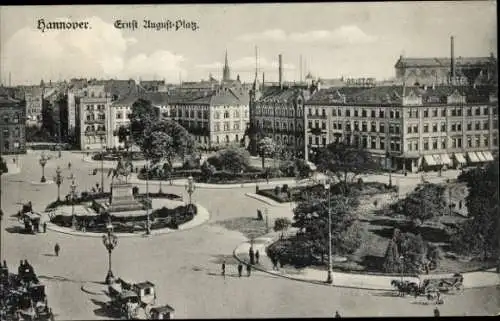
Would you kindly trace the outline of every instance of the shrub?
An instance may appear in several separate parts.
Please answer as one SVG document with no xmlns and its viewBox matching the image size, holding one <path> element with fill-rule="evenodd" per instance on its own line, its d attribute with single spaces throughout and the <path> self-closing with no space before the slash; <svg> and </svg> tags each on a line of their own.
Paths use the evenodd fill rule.
<svg viewBox="0 0 500 321">
<path fill-rule="evenodd" d="M 139 193 L 139 189 L 138 186 L 134 186 L 132 189 L 132 191 L 133 195 L 137 195 Z"/>
<path fill-rule="evenodd" d="M 281 187 L 281 192 L 284 193 L 288 193 L 289 189 L 288 188 L 288 184 L 283 184 L 282 189 Z"/>
<path fill-rule="evenodd" d="M 280 187 L 278 186 L 277 185 L 274 189 L 274 191 L 275 195 L 279 195 L 280 193 Z"/>
<path fill-rule="evenodd" d="M 200 168 L 200 159 L 194 156 L 188 156 L 184 161 L 183 166 L 182 164 L 182 169 L 187 169 L 187 170 Z"/>
</svg>

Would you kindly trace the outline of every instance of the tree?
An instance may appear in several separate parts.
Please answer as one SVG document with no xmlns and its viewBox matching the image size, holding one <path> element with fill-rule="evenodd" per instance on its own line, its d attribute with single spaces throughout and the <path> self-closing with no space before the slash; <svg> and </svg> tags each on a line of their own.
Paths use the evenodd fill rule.
<svg viewBox="0 0 500 321">
<path fill-rule="evenodd" d="M 333 143 L 323 148 L 318 149 L 316 160 L 319 170 L 328 173 L 328 175 L 337 179 L 341 184 L 344 195 L 349 194 L 350 184 L 355 183 L 358 176 L 377 170 L 379 166 L 372 158 L 368 151 L 356 145 L 351 145 L 340 142 Z"/>
<path fill-rule="evenodd" d="M 432 184 L 421 184 L 404 199 L 396 203 L 393 207 L 402 211 L 412 222 L 415 226 L 419 226 L 426 221 L 438 216 L 444 215 L 447 211 L 447 205 L 444 197 L 445 187 L 440 185 Z"/>
<path fill-rule="evenodd" d="M 158 120 L 156 108 L 152 105 L 150 101 L 142 99 L 139 99 L 133 103 L 132 107 L 132 111 L 130 119 L 130 126 L 131 128 L 130 133 L 134 143 L 141 147 L 142 144 L 143 136 L 145 131 L 151 128 L 153 123 Z"/>
<path fill-rule="evenodd" d="M 206 161 L 202 164 L 201 169 L 201 171 L 202 175 L 207 182 L 212 178 L 216 171 L 216 168 L 212 165 Z"/>
<path fill-rule="evenodd" d="M 468 215 L 470 219 L 460 224 L 456 232 L 452 237 L 452 243 L 458 252 L 480 256 L 481 259 L 485 260 L 493 258 L 499 259 L 500 253 L 500 217 L 498 187 L 498 160 L 496 160 L 484 168 L 476 168 L 460 175 L 458 180 L 462 182 L 466 182 L 468 187 L 468 195 L 466 199 L 466 204 L 468 211 Z"/>
<path fill-rule="evenodd" d="M 264 170 L 265 166 L 265 157 L 268 156 L 273 155 L 273 154 L 276 150 L 276 145 L 272 139 L 268 137 L 265 137 L 258 141 L 258 152 L 262 159 L 262 167 Z"/>
<path fill-rule="evenodd" d="M 120 143 L 124 143 L 124 146 L 127 151 L 127 153 L 130 146 L 129 143 L 130 130 L 128 127 L 124 126 L 120 126 L 118 129 L 117 133 L 118 139 Z"/>
<path fill-rule="evenodd" d="M 328 213 L 330 210 L 332 231 L 332 249 L 334 253 L 341 254 L 347 254 L 352 253 L 359 247 L 361 239 L 361 231 L 354 210 L 359 203 L 357 197 L 346 197 L 343 195 L 332 195 L 330 203 L 322 197 L 313 192 L 310 197 L 305 200 L 300 201 L 294 211 L 294 221 L 292 226 L 297 227 L 304 240 L 310 241 L 315 244 L 315 248 L 323 257 L 328 247 Z"/>
<path fill-rule="evenodd" d="M 398 247 L 398 241 L 400 232 L 399 229 L 395 229 L 392 237 L 388 244 L 384 258 L 383 268 L 384 272 L 389 273 L 394 273 L 399 271 L 400 265 L 400 257 Z"/>
<path fill-rule="evenodd" d="M 287 218 L 285 217 L 281 217 L 283 218 L 277 218 L 274 223 L 274 227 L 273 228 L 275 232 L 277 232 L 281 231 L 281 237 L 282 239 L 287 230 L 291 225 L 291 221 Z"/>
<path fill-rule="evenodd" d="M 426 254 L 427 247 L 425 242 L 423 240 L 421 235 L 417 235 L 410 233 L 402 233 L 398 239 L 398 243 L 399 251 L 403 258 L 403 262 L 404 272 L 409 273 L 415 273 L 419 272 Z"/>
<path fill-rule="evenodd" d="M 243 148 L 228 148 L 218 152 L 218 156 L 222 169 L 230 171 L 234 173 L 239 173 L 246 169 L 249 165 L 249 161 L 250 157 L 249 153 Z"/>
</svg>

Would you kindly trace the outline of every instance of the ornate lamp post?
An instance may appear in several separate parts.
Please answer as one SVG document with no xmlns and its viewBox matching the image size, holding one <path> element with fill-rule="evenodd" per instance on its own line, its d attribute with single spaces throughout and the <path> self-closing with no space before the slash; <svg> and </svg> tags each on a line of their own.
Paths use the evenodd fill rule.
<svg viewBox="0 0 500 321">
<path fill-rule="evenodd" d="M 185 187 L 187 192 L 189 196 L 189 205 L 193 204 L 192 203 L 192 195 L 194 192 L 196 188 L 194 184 L 194 181 L 192 176 L 189 176 L 188 178 L 188 182 L 186 186 Z"/>
<path fill-rule="evenodd" d="M 331 218 L 331 197 L 330 186 L 329 182 L 326 182 L 324 186 L 325 190 L 329 191 L 328 192 L 328 271 L 326 283 L 332 284 L 333 281 L 332 276 L 332 246 L 331 242 L 332 238 L 331 231 L 331 223 L 332 225 Z"/>
<path fill-rule="evenodd" d="M 405 281 L 404 280 L 404 260 L 405 258 L 402 254 L 399 259 L 400 259 L 401 265 L 401 282 Z"/>
<path fill-rule="evenodd" d="M 147 158 L 146 161 L 146 205 L 146 214 L 147 218 L 146 231 L 146 235 L 150 235 L 151 233 L 151 224 L 149 206 L 149 182 L 148 184 L 149 178 L 149 163 Z"/>
<path fill-rule="evenodd" d="M 76 229 L 76 218 L 74 210 L 74 206 L 76 197 L 76 189 L 77 185 L 75 183 L 75 179 L 73 173 L 72 173 L 70 177 L 70 178 L 72 181 L 71 186 L 70 184 L 71 196 L 72 215 L 72 228 L 75 229 Z"/>
<path fill-rule="evenodd" d="M 163 169 L 158 167 L 158 175 L 160 179 L 159 182 L 159 194 L 162 194 L 163 193 L 162 188 L 162 181 L 164 177 L 164 171 Z"/>
<path fill-rule="evenodd" d="M 44 152 L 42 152 L 42 153 L 39 160 L 39 164 L 40 164 L 42 168 L 42 172 L 41 183 L 45 183 L 46 181 L 46 179 L 44 175 L 44 169 L 46 165 L 49 158 L 46 156 Z"/>
<path fill-rule="evenodd" d="M 55 182 L 57 186 L 57 200 L 60 201 L 60 187 L 63 182 L 63 180 L 62 171 L 59 166 L 57 166 L 55 180 Z"/>
<path fill-rule="evenodd" d="M 104 194 L 104 165 L 104 154 L 106 150 L 106 145 L 104 144 L 102 144 L 102 148 L 101 163 L 101 189 Z M 102 137 L 101 142 L 104 140 Z"/>
<path fill-rule="evenodd" d="M 113 226 L 110 222 L 107 226 L 107 234 L 104 234 L 102 238 L 105 247 L 108 252 L 108 271 L 106 276 L 105 281 L 107 284 L 111 284 L 114 278 L 114 276 L 112 270 L 112 257 L 111 259 L 112 252 L 118 244 L 118 240 L 117 236 L 113 233 Z"/>
<path fill-rule="evenodd" d="M 392 187 L 392 159 L 389 167 L 390 154 L 388 150 L 386 153 L 386 167 L 388 167 L 389 171 L 389 187 Z"/>
</svg>

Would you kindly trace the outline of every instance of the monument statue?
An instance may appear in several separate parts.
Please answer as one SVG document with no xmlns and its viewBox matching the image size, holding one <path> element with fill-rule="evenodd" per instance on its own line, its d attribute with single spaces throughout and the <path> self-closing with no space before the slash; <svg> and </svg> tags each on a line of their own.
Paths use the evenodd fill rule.
<svg viewBox="0 0 500 321">
<path fill-rule="evenodd" d="M 133 163 L 128 160 L 124 162 L 122 158 L 123 157 L 120 157 L 117 164 L 116 168 L 112 170 L 112 179 L 117 180 L 117 184 L 126 184 L 128 179 L 128 178 L 133 170 Z"/>
</svg>

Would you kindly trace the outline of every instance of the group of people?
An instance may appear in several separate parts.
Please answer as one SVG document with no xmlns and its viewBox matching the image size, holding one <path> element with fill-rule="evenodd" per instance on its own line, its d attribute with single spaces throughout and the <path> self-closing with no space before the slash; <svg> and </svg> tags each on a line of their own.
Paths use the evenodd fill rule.
<svg viewBox="0 0 500 321">
<path fill-rule="evenodd" d="M 237 267 L 238 271 L 238 276 L 241 277 L 243 272 L 243 264 L 240 262 L 239 262 Z M 226 264 L 225 259 L 222 263 L 222 269 L 221 274 L 225 279 L 226 273 Z M 250 264 L 246 264 L 247 277 L 250 277 L 251 273 L 251 269 L 252 269 Z"/>
<path fill-rule="evenodd" d="M 33 268 L 26 259 L 25 260 L 21 260 L 18 269 L 18 275 L 20 279 L 26 282 L 32 282 L 36 283 L 38 281 L 35 273 Z M 6 263 L 4 260 L 4 264 L 6 265 Z"/>
</svg>

